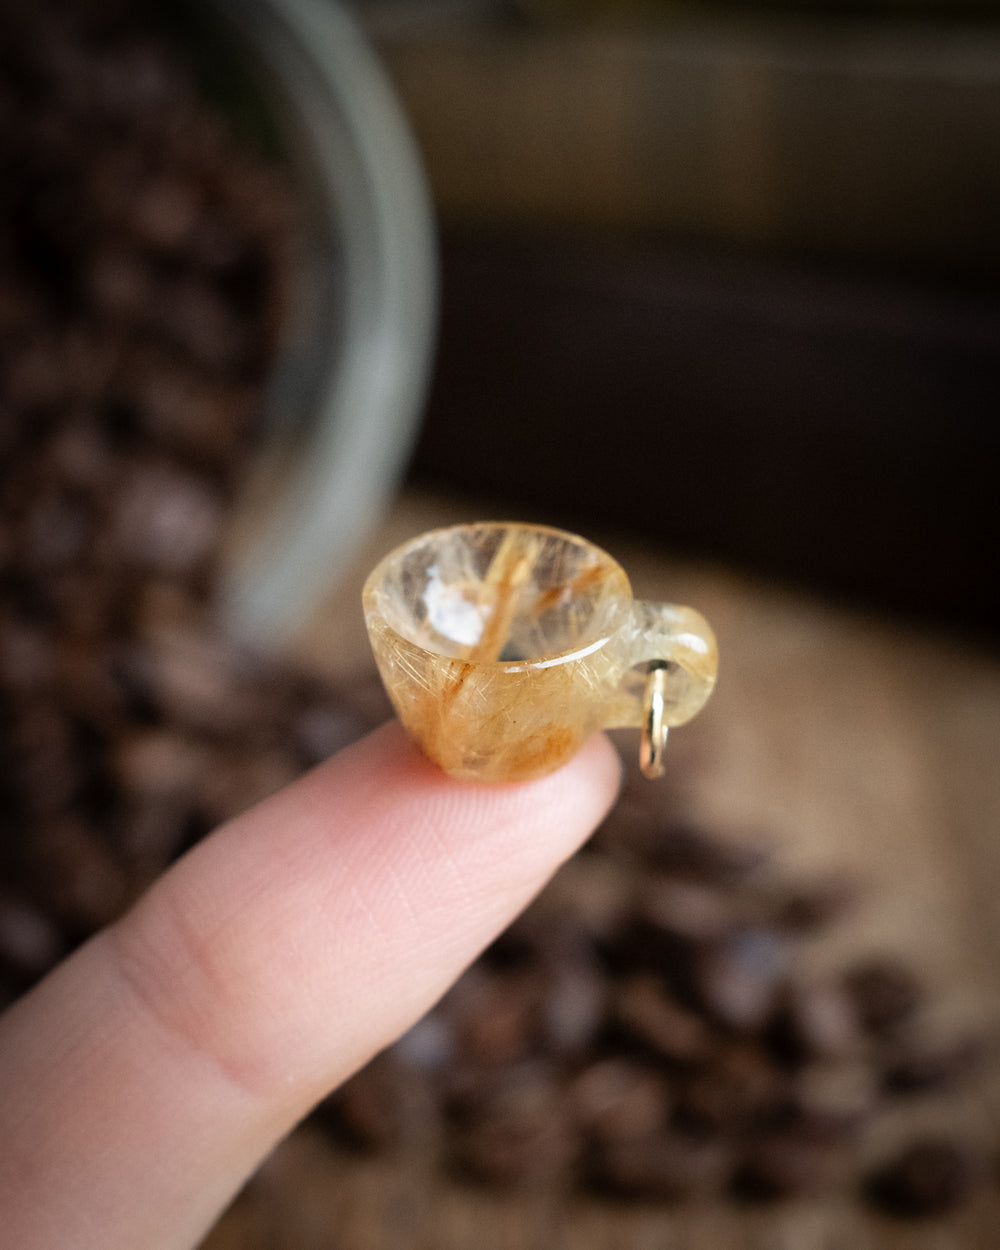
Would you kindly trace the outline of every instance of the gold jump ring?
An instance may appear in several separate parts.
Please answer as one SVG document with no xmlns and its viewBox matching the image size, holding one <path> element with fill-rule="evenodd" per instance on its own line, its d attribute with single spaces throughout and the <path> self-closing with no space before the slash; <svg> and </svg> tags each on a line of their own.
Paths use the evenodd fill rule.
<svg viewBox="0 0 1000 1250">
<path fill-rule="evenodd" d="M 664 718 L 665 693 L 669 666 L 663 661 L 652 661 L 649 666 L 644 695 L 640 748 L 640 769 L 647 779 L 658 779 L 664 772 L 663 758 L 669 730 Z"/>
</svg>

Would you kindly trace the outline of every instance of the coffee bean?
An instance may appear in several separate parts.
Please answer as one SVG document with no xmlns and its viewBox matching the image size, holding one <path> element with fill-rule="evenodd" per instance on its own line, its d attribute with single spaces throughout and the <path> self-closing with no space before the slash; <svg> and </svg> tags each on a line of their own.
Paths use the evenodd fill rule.
<svg viewBox="0 0 1000 1250">
<path fill-rule="evenodd" d="M 617 840 L 645 864 L 676 876 L 723 888 L 735 888 L 746 884 L 763 871 L 772 859 L 769 849 L 759 841 L 734 841 L 713 834 L 692 821 L 670 815 L 657 819 L 617 820 L 612 814 Z"/>
<path fill-rule="evenodd" d="M 193 788 L 193 800 L 212 826 L 236 816 L 286 786 L 300 774 L 301 770 L 294 756 L 279 748 L 259 750 L 249 749 L 242 742 L 229 749 L 217 750 L 209 757 Z"/>
<path fill-rule="evenodd" d="M 92 537 L 90 517 L 83 501 L 76 492 L 61 486 L 52 485 L 33 500 L 22 519 L 20 533 L 22 544 L 21 556 L 32 568 L 43 574 L 65 568 L 78 560 Z"/>
<path fill-rule="evenodd" d="M 884 1034 L 911 1019 L 922 1001 L 922 987 L 914 974 L 899 963 L 885 959 L 875 959 L 861 964 L 849 970 L 845 976 L 844 984 L 854 1000 L 861 1024 L 872 1034 Z"/>
<path fill-rule="evenodd" d="M 860 1131 L 872 1120 L 879 1108 L 879 1086 L 877 1073 L 867 1056 L 858 1056 L 844 1061 L 813 1063 L 798 1071 L 788 1091 L 788 1105 L 814 1122 L 826 1124 L 832 1132 L 841 1132 L 847 1136 Z"/>
<path fill-rule="evenodd" d="M 222 298 L 203 281 L 183 279 L 166 288 L 157 311 L 157 328 L 169 346 L 181 352 L 197 366 L 205 369 L 223 371 L 242 378 L 244 368 L 255 364 L 252 351 L 255 344 L 242 319 L 235 315 Z"/>
<path fill-rule="evenodd" d="M 498 1067 L 513 1064 L 531 1055 L 538 1043 L 542 1008 L 546 986 L 544 980 L 532 972 L 493 973 L 477 970 L 462 979 L 445 997 L 438 1009 L 452 1031 L 458 1056 L 467 1063 L 483 1067 Z"/>
<path fill-rule="evenodd" d="M 451 1132 L 447 1146 L 447 1167 L 457 1175 L 503 1189 L 542 1184 L 549 1186 L 567 1169 L 574 1155 L 576 1143 L 566 1124 L 564 1104 L 550 1068 L 547 1064 L 525 1063 L 510 1068 L 503 1081 L 495 1081 L 476 1101 L 473 1114 L 466 1116 Z"/>
<path fill-rule="evenodd" d="M 586 1054 L 593 1049 L 607 1016 L 609 993 L 605 979 L 594 961 L 578 957 L 565 959 L 555 967 L 550 966 L 545 973 L 545 990 L 541 1008 L 541 1041 L 547 1052 L 565 1059 Z"/>
<path fill-rule="evenodd" d="M 821 1060 L 842 1060 L 860 1052 L 863 1041 L 863 1034 L 855 998 L 835 977 L 805 981 L 792 981 L 783 991 L 777 1015 L 769 1030 L 770 1042 L 777 1055 L 785 1062 L 799 1063 Z"/>
<path fill-rule="evenodd" d="M 550 1187 L 558 1181 L 559 1174 L 567 1169 L 572 1158 L 573 1143 L 550 1115 L 531 1120 L 491 1120 L 455 1131 L 449 1139 L 446 1160 L 447 1169 L 456 1177 L 503 1190 L 539 1185 Z"/>
<path fill-rule="evenodd" d="M 646 1046 L 662 1059 L 679 1064 L 692 1064 L 706 1058 L 713 1041 L 711 1029 L 704 1020 L 672 999 L 658 980 L 649 976 L 635 976 L 623 982 L 614 1002 L 614 1017 L 627 1035 Z"/>
<path fill-rule="evenodd" d="M 672 1108 L 670 1088 L 664 1076 L 649 1066 L 632 1060 L 615 1057 L 598 1061 L 583 1069 L 569 1084 L 567 1098 L 572 1121 L 587 1140 L 603 1142 L 637 1137 L 646 1140 L 665 1130 Z"/>
<path fill-rule="evenodd" d="M 735 1135 L 771 1117 L 790 1098 L 791 1086 L 788 1076 L 774 1065 L 763 1047 L 752 1041 L 730 1041 L 719 1043 L 703 1065 L 683 1078 L 676 1086 L 676 1108 L 678 1120 L 696 1131 Z"/>
<path fill-rule="evenodd" d="M 204 627 L 194 628 L 183 625 L 161 626 L 149 639 L 142 639 L 130 653 L 118 655 L 119 672 L 124 670 L 134 689 L 143 689 L 164 718 L 191 732 L 215 735 L 236 734 L 260 721 L 264 710 L 256 685 L 247 679 L 253 674 L 253 666 L 223 639 Z"/>
<path fill-rule="evenodd" d="M 61 932 L 50 916 L 39 908 L 17 897 L 0 894 L 0 973 L 7 977 L 12 975 L 19 980 L 36 978 L 48 970 L 63 952 L 64 944 Z"/>
<path fill-rule="evenodd" d="M 403 1065 L 431 1073 L 439 1073 L 455 1059 L 455 1040 L 450 1025 L 439 1014 L 427 1014 L 411 1027 L 396 1043 L 392 1050 Z"/>
<path fill-rule="evenodd" d="M 325 695 L 295 711 L 293 724 L 294 744 L 306 768 L 319 763 L 362 736 L 370 727 L 354 709 L 337 700 Z"/>
<path fill-rule="evenodd" d="M 969 1196 L 983 1172 L 983 1162 L 970 1147 L 958 1141 L 943 1137 L 926 1137 L 911 1143 L 873 1172 L 866 1180 L 865 1192 L 871 1202 L 891 1214 L 902 1217 L 916 1217 L 947 1214 L 960 1206 Z"/>
<path fill-rule="evenodd" d="M 733 928 L 737 918 L 731 898 L 714 887 L 678 878 L 664 877 L 644 887 L 634 905 L 634 914 L 653 930 L 682 941 L 698 943 L 721 939 Z"/>
<path fill-rule="evenodd" d="M 948 1090 L 955 1087 L 977 1071 L 984 1057 L 985 1048 L 981 1040 L 976 1038 L 964 1038 L 953 1041 L 931 1044 L 910 1044 L 887 1059 L 882 1076 L 883 1089 L 888 1093 L 898 1095 L 911 1095 Z"/>
<path fill-rule="evenodd" d="M 42 884 L 46 903 L 52 915 L 81 932 L 90 932 L 119 916 L 128 894 L 127 882 L 123 868 L 96 829 L 78 817 L 67 815 L 36 827 L 27 851 L 27 861 L 35 878 Z"/>
<path fill-rule="evenodd" d="M 726 1184 L 732 1164 L 731 1152 L 727 1144 L 717 1139 L 697 1137 L 677 1132 L 670 1132 L 646 1139 L 632 1138 L 607 1141 L 592 1149 L 586 1162 L 586 1182 L 589 1188 L 621 1199 L 671 1203 L 681 1200 L 718 1194 Z"/>
<path fill-rule="evenodd" d="M 132 892 L 138 893 L 152 883 L 176 857 L 210 831 L 214 822 L 192 802 L 186 793 L 172 795 L 140 794 L 130 800 L 125 798 L 119 805 L 115 831 L 117 854 L 127 871 Z"/>
<path fill-rule="evenodd" d="M 858 903 L 859 889 L 858 882 L 846 874 L 827 876 L 812 882 L 798 884 L 776 900 L 772 921 L 776 926 L 803 936 L 813 936 L 849 915 Z"/>
<path fill-rule="evenodd" d="M 194 182 L 181 176 L 160 175 L 146 182 L 140 195 L 132 206 L 130 221 L 132 231 L 141 242 L 148 244 L 156 251 L 171 252 L 184 252 L 201 216 L 204 191 Z"/>
<path fill-rule="evenodd" d="M 769 1199 L 811 1196 L 828 1191 L 844 1182 L 849 1174 L 849 1156 L 842 1141 L 824 1125 L 801 1119 L 789 1125 L 764 1130 L 751 1136 L 746 1146 L 743 1162 L 734 1179 L 736 1191 L 746 1197 Z"/>
<path fill-rule="evenodd" d="M 423 1143 L 436 1132 L 436 1108 L 429 1084 L 419 1071 L 401 1064 L 393 1053 L 383 1052 L 329 1096 L 318 1110 L 317 1119 L 352 1145 L 371 1152 L 394 1150 L 405 1144 Z"/>
<path fill-rule="evenodd" d="M 42 820 L 59 814 L 68 808 L 85 784 L 84 763 L 79 757 L 72 719 L 51 701 L 33 700 L 11 717 L 8 726 L 8 739 L 11 764 L 15 770 L 18 792 L 25 809 L 35 819 Z"/>
<path fill-rule="evenodd" d="M 155 800 L 167 800 L 188 792 L 204 765 L 204 755 L 197 745 L 178 732 L 162 728 L 138 728 L 124 733 L 114 750 L 115 774 L 124 791 Z"/>
<path fill-rule="evenodd" d="M 197 575 L 214 556 L 219 542 L 225 509 L 222 501 L 210 485 L 193 474 L 182 472 L 170 465 L 151 461 L 137 463 L 132 469 L 115 504 L 115 547 L 122 559 L 132 562 L 139 569 L 149 574 L 181 577 Z"/>
<path fill-rule="evenodd" d="M 790 955 L 787 943 L 776 931 L 764 928 L 747 928 L 739 930 L 704 950 L 697 959 L 695 973 L 697 992 L 701 1002 L 712 1017 L 730 1028 L 752 1032 L 760 1031 L 770 1021 L 790 967 Z"/>
<path fill-rule="evenodd" d="M 96 310 L 113 317 L 128 318 L 142 317 L 153 296 L 154 279 L 145 260 L 137 250 L 110 242 L 93 256 L 86 267 L 84 279 L 85 289 Z"/>
<path fill-rule="evenodd" d="M 54 642 L 49 629 L 34 622 L 28 622 L 0 612 L 0 681 L 4 690 L 27 694 L 43 690 L 51 679 L 54 667 Z"/>
</svg>

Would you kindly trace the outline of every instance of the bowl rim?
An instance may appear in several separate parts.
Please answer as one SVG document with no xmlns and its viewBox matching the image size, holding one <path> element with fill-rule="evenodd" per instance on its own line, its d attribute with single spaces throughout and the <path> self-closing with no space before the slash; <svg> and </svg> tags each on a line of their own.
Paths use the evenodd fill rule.
<svg viewBox="0 0 1000 1250">
<path fill-rule="evenodd" d="M 280 405 L 312 403 L 313 423 L 304 441 L 300 423 L 283 413 L 277 439 L 298 439 L 295 462 L 263 519 L 254 517 L 252 541 L 232 552 L 220 581 L 219 609 L 227 628 L 240 638 L 269 645 L 288 643 L 332 590 L 392 498 L 415 440 L 429 379 L 436 333 L 438 289 L 436 235 L 430 196 L 416 144 L 394 90 L 356 20 L 335 0 L 210 0 L 215 11 L 272 75 L 314 182 L 320 217 L 328 224 L 344 274 L 336 284 L 336 325 L 310 397 L 284 394 L 287 366 L 278 366 L 269 398 Z M 334 317 L 329 290 L 312 315 Z M 327 266 L 333 258 L 331 254 L 310 257 L 310 263 Z M 322 275 L 333 288 L 333 272 Z"/>
</svg>

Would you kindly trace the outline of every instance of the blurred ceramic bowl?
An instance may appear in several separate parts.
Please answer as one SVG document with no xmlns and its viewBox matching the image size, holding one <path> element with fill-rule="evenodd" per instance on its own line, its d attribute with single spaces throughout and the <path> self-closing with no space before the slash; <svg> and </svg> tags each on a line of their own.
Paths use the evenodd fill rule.
<svg viewBox="0 0 1000 1250">
<path fill-rule="evenodd" d="M 234 528 L 236 535 L 221 592 L 221 608 L 229 626 L 240 636 L 271 645 L 289 639 L 339 579 L 396 488 L 418 426 L 433 347 L 436 306 L 436 268 L 432 214 L 418 155 L 393 91 L 353 17 L 334 0 L 212 0 L 208 8 L 191 9 L 199 26 L 209 18 L 208 47 L 242 73 L 245 110 L 257 113 L 289 169 L 303 209 L 305 244 L 266 405 L 266 437 L 255 479 Z"/>
</svg>

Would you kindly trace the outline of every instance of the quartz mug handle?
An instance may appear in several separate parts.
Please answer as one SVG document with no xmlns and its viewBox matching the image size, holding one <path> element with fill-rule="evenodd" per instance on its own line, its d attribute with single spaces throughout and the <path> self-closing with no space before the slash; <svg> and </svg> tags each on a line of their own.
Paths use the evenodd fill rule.
<svg viewBox="0 0 1000 1250">
<path fill-rule="evenodd" d="M 686 723 L 702 709 L 715 687 L 719 652 L 714 634 L 706 619 L 693 608 L 674 604 L 656 604 L 634 599 L 626 605 L 627 621 L 623 628 L 626 672 L 622 685 L 623 700 L 608 727 L 637 727 L 641 728 L 640 763 L 644 775 L 653 779 L 663 774 L 663 756 L 669 729 Z"/>
</svg>

